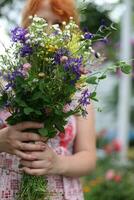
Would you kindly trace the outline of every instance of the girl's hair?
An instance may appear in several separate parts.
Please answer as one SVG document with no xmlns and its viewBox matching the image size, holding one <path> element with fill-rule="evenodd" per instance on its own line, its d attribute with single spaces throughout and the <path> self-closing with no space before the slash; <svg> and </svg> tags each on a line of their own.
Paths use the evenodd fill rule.
<svg viewBox="0 0 134 200">
<path fill-rule="evenodd" d="M 60 17 L 61 21 L 65 21 L 68 22 L 70 17 L 73 17 L 77 24 L 79 22 L 75 4 L 75 0 L 49 0 L 51 5 L 52 11 L 57 15 Z M 22 17 L 22 26 L 26 28 L 27 27 L 28 27 L 30 23 L 29 16 L 34 16 L 38 10 L 42 2 L 42 1 L 46 1 L 44 0 L 26 0 L 26 3 Z M 45 10 L 44 11 L 45 13 Z"/>
</svg>

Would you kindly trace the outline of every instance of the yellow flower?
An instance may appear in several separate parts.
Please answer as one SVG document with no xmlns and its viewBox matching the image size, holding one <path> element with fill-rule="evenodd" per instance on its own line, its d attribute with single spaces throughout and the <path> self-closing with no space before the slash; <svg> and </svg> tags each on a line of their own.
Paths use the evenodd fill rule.
<svg viewBox="0 0 134 200">
<path fill-rule="evenodd" d="M 46 49 L 47 48 L 49 52 L 53 52 L 57 50 L 58 49 L 57 45 L 53 46 L 54 45 L 46 45 Z"/>
<path fill-rule="evenodd" d="M 94 186 L 98 185 L 102 182 L 102 178 L 100 177 L 97 178 L 97 179 L 90 181 L 90 186 L 94 187 Z"/>
<path fill-rule="evenodd" d="M 88 186 L 84 186 L 83 191 L 85 193 L 87 193 L 91 191 L 90 187 Z"/>
</svg>

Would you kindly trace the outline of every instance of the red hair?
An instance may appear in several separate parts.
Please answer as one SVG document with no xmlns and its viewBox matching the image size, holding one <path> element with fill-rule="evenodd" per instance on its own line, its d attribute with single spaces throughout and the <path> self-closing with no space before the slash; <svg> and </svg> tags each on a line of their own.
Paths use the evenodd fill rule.
<svg viewBox="0 0 134 200">
<path fill-rule="evenodd" d="M 78 17 L 75 5 L 75 0 L 50 0 L 51 7 L 53 12 L 58 16 L 60 17 L 61 21 L 65 21 L 68 22 L 70 17 L 73 17 L 76 22 L 78 23 Z M 38 10 L 42 2 L 42 1 L 46 1 L 44 0 L 27 0 L 25 8 L 23 13 L 22 20 L 22 26 L 24 27 L 28 27 L 29 23 L 30 25 L 29 16 L 34 16 Z M 44 11 L 45 13 L 45 10 Z"/>
</svg>

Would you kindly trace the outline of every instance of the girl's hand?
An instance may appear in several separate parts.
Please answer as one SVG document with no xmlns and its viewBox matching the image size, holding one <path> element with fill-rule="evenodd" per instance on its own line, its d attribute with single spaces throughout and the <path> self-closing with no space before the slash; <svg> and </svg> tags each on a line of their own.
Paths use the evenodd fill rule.
<svg viewBox="0 0 134 200">
<path fill-rule="evenodd" d="M 35 157 L 37 158 L 33 161 L 21 160 L 20 163 L 23 167 L 24 166 L 21 170 L 28 174 L 33 175 L 39 176 L 44 175 L 60 174 L 60 159 L 58 155 L 47 145 L 46 144 L 46 149 L 43 151 L 27 153 L 30 155 Z"/>
<path fill-rule="evenodd" d="M 25 143 L 28 142 L 38 141 L 42 141 L 45 140 L 38 135 L 38 134 L 27 132 L 21 132 L 27 129 L 35 129 L 42 128 L 43 126 L 42 124 L 33 122 L 24 122 L 13 126 L 9 126 L 0 130 L 0 152 L 4 152 L 15 155 L 21 158 L 22 159 L 29 160 L 33 160 L 35 159 L 34 155 L 31 155 L 24 152 L 27 151 L 37 151 L 42 150 L 45 148 L 43 144 L 44 143 L 39 144 Z"/>
</svg>

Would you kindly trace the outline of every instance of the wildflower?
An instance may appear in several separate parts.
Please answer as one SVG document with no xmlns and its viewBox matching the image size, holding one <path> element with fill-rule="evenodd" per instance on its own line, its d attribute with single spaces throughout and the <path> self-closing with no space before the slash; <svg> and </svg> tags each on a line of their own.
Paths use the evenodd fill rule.
<svg viewBox="0 0 134 200">
<path fill-rule="evenodd" d="M 85 193 L 87 193 L 91 191 L 90 187 L 88 186 L 84 186 L 83 191 Z"/>
<path fill-rule="evenodd" d="M 115 140 L 112 141 L 113 149 L 115 152 L 120 152 L 121 150 L 121 143 L 119 141 Z"/>
<path fill-rule="evenodd" d="M 112 169 L 111 169 L 107 171 L 105 176 L 106 180 L 113 180 L 113 179 L 115 175 L 115 171 Z"/>
<path fill-rule="evenodd" d="M 75 78 L 69 82 L 73 85 L 77 82 L 76 81 L 80 79 L 81 75 L 81 68 L 83 59 L 82 56 L 79 58 L 71 58 L 66 61 L 64 65 L 64 70 L 66 71 L 68 71 L 72 72 L 75 76 Z"/>
<path fill-rule="evenodd" d="M 44 78 L 45 77 L 45 73 L 41 72 L 37 75 L 41 78 Z"/>
<path fill-rule="evenodd" d="M 61 63 L 63 63 L 67 61 L 68 59 L 68 57 L 66 56 L 62 56 L 60 60 Z"/>
<path fill-rule="evenodd" d="M 4 76 L 4 79 L 9 82 L 12 81 L 13 81 L 17 78 L 15 77 L 22 76 L 23 76 L 22 72 L 18 70 L 13 71 L 11 74 L 9 72 L 8 74 Z"/>
<path fill-rule="evenodd" d="M 121 181 L 122 177 L 121 176 L 117 174 L 117 175 L 114 176 L 114 181 L 118 183 Z"/>
<path fill-rule="evenodd" d="M 88 106 L 86 105 L 90 104 L 90 91 L 89 93 L 88 89 L 87 89 L 82 92 L 82 96 L 79 100 L 80 104 L 84 106 Z"/>
<path fill-rule="evenodd" d="M 64 25 L 65 27 L 66 23 L 65 20 L 64 22 L 63 20 L 62 25 Z"/>
<path fill-rule="evenodd" d="M 57 50 L 56 46 L 49 45 L 48 47 L 48 51 L 51 52 L 55 52 L 56 48 Z"/>
<path fill-rule="evenodd" d="M 29 63 L 25 63 L 23 66 L 23 70 L 29 70 L 31 68 L 31 64 Z"/>
<path fill-rule="evenodd" d="M 8 75 L 4 77 L 7 82 L 8 82 L 5 87 L 5 89 L 6 91 L 11 89 L 15 87 L 15 81 L 18 76 L 24 77 L 23 76 L 23 75 L 21 71 L 17 70 L 16 70 L 10 74 L 8 74 Z"/>
<path fill-rule="evenodd" d="M 84 39 L 88 39 L 86 40 L 91 39 L 94 37 L 92 33 L 88 32 L 87 31 L 84 35 Z"/>
<path fill-rule="evenodd" d="M 33 49 L 27 44 L 26 44 L 21 48 L 20 52 L 20 56 L 23 57 L 30 55 L 33 53 Z"/>
<path fill-rule="evenodd" d="M 21 71 L 23 75 L 24 76 L 28 76 L 28 71 L 30 70 L 31 66 L 31 64 L 29 63 L 25 63 L 22 68 L 22 71 Z"/>
<path fill-rule="evenodd" d="M 9 83 L 5 85 L 5 91 L 8 91 L 15 86 L 14 85 L 13 83 Z"/>
<path fill-rule="evenodd" d="M 25 43 L 27 39 L 26 34 L 27 36 L 28 30 L 20 27 L 16 27 L 15 29 L 11 30 L 11 37 L 13 42 L 16 42 L 20 41 L 21 43 Z"/>
<path fill-rule="evenodd" d="M 61 62 L 61 58 L 64 56 L 68 56 L 66 57 L 70 56 L 70 51 L 67 49 L 63 47 L 63 48 L 58 49 L 54 56 L 55 65 L 56 64 L 60 64 Z"/>
</svg>

